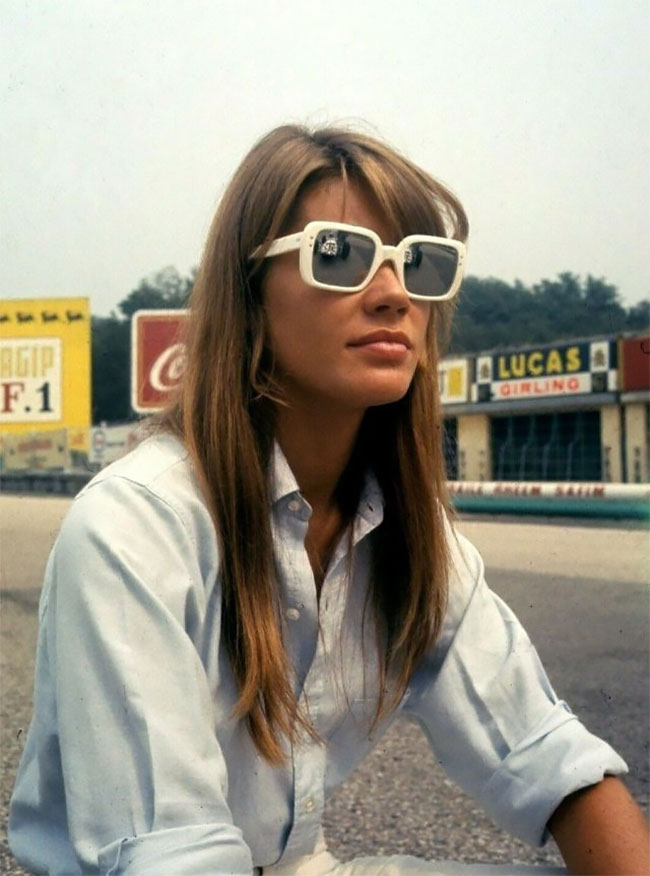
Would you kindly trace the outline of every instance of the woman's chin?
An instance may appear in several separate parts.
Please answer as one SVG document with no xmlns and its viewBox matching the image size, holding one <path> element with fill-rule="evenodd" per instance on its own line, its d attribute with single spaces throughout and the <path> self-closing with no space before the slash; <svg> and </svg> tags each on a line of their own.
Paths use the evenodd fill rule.
<svg viewBox="0 0 650 876">
<path fill-rule="evenodd" d="M 403 380 L 379 381 L 375 381 L 372 385 L 360 386 L 355 387 L 354 395 L 357 406 L 363 408 L 375 407 L 390 404 L 398 401 L 404 397 L 410 386 L 411 380 Z"/>
</svg>

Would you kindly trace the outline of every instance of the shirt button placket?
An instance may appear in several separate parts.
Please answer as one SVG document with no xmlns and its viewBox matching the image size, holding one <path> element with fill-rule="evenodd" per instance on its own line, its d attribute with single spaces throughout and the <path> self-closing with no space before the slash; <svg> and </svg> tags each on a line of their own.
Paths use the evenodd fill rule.
<svg viewBox="0 0 650 876">
<path fill-rule="evenodd" d="M 319 833 L 324 803 L 324 785 L 326 758 L 324 747 L 317 744 L 309 743 L 294 749 L 294 791 L 295 797 L 294 822 L 285 853 L 292 847 L 294 853 L 304 854 L 312 848 Z"/>
</svg>

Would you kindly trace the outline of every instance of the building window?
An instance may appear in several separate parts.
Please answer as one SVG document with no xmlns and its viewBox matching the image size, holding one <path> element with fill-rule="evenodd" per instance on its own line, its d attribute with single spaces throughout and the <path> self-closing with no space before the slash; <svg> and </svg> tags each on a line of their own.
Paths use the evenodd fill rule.
<svg viewBox="0 0 650 876">
<path fill-rule="evenodd" d="M 600 481 L 602 477 L 600 411 L 574 411 L 561 413 L 525 415 L 505 417 L 493 417 L 491 421 L 491 438 L 494 480 L 535 481 Z"/>
</svg>

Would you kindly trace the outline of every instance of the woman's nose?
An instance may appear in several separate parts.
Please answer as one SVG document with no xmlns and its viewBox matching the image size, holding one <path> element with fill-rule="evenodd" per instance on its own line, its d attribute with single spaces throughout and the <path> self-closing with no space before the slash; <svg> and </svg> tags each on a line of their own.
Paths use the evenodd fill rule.
<svg viewBox="0 0 650 876">
<path fill-rule="evenodd" d="M 371 312 L 375 312 L 393 310 L 400 313 L 406 312 L 411 307 L 411 302 L 406 291 L 402 285 L 391 262 L 386 261 L 379 269 L 368 286 L 363 292 L 364 296 L 364 307 Z"/>
</svg>

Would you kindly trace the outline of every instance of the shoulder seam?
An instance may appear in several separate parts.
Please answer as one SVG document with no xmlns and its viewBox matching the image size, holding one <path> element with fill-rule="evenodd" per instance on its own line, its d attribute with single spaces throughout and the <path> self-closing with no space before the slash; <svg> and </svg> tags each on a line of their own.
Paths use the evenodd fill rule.
<svg viewBox="0 0 650 876">
<path fill-rule="evenodd" d="M 166 468 L 157 474 L 150 483 L 145 483 L 128 476 L 124 474 L 114 473 L 105 478 L 89 484 L 75 499 L 79 498 L 83 493 L 88 492 L 98 485 L 115 480 L 126 482 L 130 484 L 153 497 L 166 506 L 178 519 L 191 542 L 194 547 L 198 549 L 198 544 L 187 522 L 186 517 L 178 507 L 159 491 L 153 488 L 153 484 L 156 479 L 183 460 L 176 460 Z"/>
</svg>

